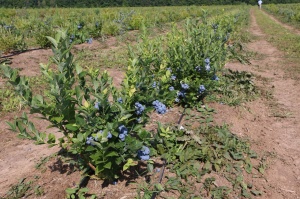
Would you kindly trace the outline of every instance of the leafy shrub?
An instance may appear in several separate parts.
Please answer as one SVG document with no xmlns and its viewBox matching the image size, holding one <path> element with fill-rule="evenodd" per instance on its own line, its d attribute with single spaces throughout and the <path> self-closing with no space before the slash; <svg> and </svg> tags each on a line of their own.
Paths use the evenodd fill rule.
<svg viewBox="0 0 300 199">
<path fill-rule="evenodd" d="M 24 40 L 24 36 L 19 34 L 16 34 L 16 32 L 13 27 L 11 28 L 5 28 L 5 26 L 0 27 L 0 51 L 2 51 L 5 53 L 12 51 L 23 51 L 27 49 L 27 46 Z"/>
<path fill-rule="evenodd" d="M 73 56 L 70 52 L 71 47 L 68 36 L 66 32 L 60 32 L 56 35 L 56 39 L 48 37 L 53 46 L 52 48 L 54 55 L 52 59 L 57 66 L 58 73 L 56 73 L 49 69 L 48 66 L 42 66 L 42 71 L 50 88 L 49 95 L 44 96 L 40 95 L 34 95 L 29 85 L 28 79 L 19 76 L 17 71 L 6 66 L 3 66 L 4 74 L 11 79 L 13 85 L 16 86 L 17 91 L 24 99 L 26 104 L 30 106 L 31 112 L 40 113 L 56 127 L 63 132 L 64 137 L 59 139 L 59 145 L 74 154 L 78 154 L 85 161 L 86 165 L 90 165 L 100 177 L 113 180 L 118 177 L 119 173 L 122 169 L 126 170 L 133 164 L 132 159 L 138 160 L 138 151 L 143 147 L 151 135 L 146 131 L 141 129 L 143 118 L 140 122 L 136 119 L 146 117 L 147 110 L 139 110 L 138 113 L 134 105 L 135 101 L 130 100 L 125 97 L 121 96 L 111 84 L 112 79 L 105 73 L 100 75 L 100 71 L 89 72 L 85 71 L 73 62 Z M 45 133 L 38 132 L 28 120 L 27 115 L 22 115 L 24 116 L 10 125 L 13 130 L 19 130 L 22 136 L 34 140 L 39 144 L 45 143 L 46 137 Z M 48 144 L 55 145 L 55 138 L 53 134 L 48 134 Z M 123 97 L 122 101 L 118 98 Z"/>
<path fill-rule="evenodd" d="M 15 87 L 16 92 L 20 94 L 33 113 L 40 113 L 65 135 L 56 142 L 54 134 L 47 135 L 36 130 L 25 114 L 14 122 L 9 124 L 12 130 L 18 131 L 21 136 L 34 140 L 39 144 L 47 142 L 51 145 L 58 144 L 68 151 L 79 156 L 85 162 L 85 166 L 93 169 L 97 175 L 103 178 L 113 180 L 119 177 L 121 172 L 136 164 L 138 160 L 149 160 L 153 155 L 157 155 L 158 146 L 155 142 L 160 133 L 155 135 L 142 128 L 148 119 L 148 113 L 155 109 L 158 114 L 163 114 L 167 112 L 167 108 L 177 103 L 183 106 L 196 106 L 205 95 L 218 86 L 218 78 L 216 74 L 223 66 L 227 56 L 226 42 L 229 34 L 233 29 L 233 23 L 239 21 L 237 17 L 228 16 L 224 19 L 216 20 L 214 24 L 200 23 L 196 20 L 187 20 L 184 31 L 180 31 L 175 27 L 165 40 L 158 38 L 151 42 L 144 33 L 142 40 L 135 50 L 129 47 L 130 59 L 128 63 L 128 68 L 120 90 L 112 86 L 112 79 L 106 72 L 102 73 L 98 71 L 86 71 L 73 61 L 73 56 L 70 51 L 72 47 L 68 33 L 60 30 L 55 38 L 47 37 L 51 42 L 54 55 L 51 60 L 58 67 L 55 72 L 46 65 L 42 65 L 41 69 L 49 87 L 49 95 L 33 95 L 28 79 L 19 76 L 17 71 L 5 65 L 2 67 L 5 75 Z M 79 32 L 83 29 L 84 24 L 80 23 L 76 25 Z"/>
<path fill-rule="evenodd" d="M 38 30 L 35 34 L 36 41 L 38 45 L 42 48 L 47 48 L 51 47 L 51 43 L 47 38 L 46 36 L 54 37 L 55 33 L 54 27 L 50 24 L 44 23 L 46 24 L 39 24 L 39 26 Z"/>
</svg>

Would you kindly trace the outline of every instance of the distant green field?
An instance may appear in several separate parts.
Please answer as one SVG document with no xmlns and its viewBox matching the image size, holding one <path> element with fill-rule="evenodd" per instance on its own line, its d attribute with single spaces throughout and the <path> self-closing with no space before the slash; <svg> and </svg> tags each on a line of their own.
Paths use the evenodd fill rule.
<svg viewBox="0 0 300 199">
<path fill-rule="evenodd" d="M 57 29 L 67 29 L 71 40 L 75 43 L 82 43 L 88 41 L 89 38 L 98 38 L 102 36 L 113 36 L 121 34 L 129 30 L 139 30 L 142 26 L 151 27 L 158 26 L 165 23 L 172 22 L 176 22 L 188 18 L 200 17 L 205 14 L 209 17 L 227 13 L 238 8 L 237 6 L 184 6 L 180 7 L 155 7 L 133 8 L 60 8 L 38 9 L 0 9 L 0 51 L 5 52 L 23 50 L 32 47 L 49 47 L 50 43 L 44 36 L 54 36 Z"/>
</svg>

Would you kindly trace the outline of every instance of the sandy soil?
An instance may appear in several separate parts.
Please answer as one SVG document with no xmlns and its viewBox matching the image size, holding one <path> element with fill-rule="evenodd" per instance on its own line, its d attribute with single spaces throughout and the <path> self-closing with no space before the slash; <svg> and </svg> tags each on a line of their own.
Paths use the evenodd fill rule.
<svg viewBox="0 0 300 199">
<path fill-rule="evenodd" d="M 255 16 L 251 12 L 251 25 L 249 31 L 258 38 L 254 41 L 248 44 L 247 49 L 263 54 L 259 60 L 251 60 L 251 65 L 243 65 L 239 63 L 229 63 L 225 66 L 234 70 L 245 70 L 254 73 L 257 77 L 256 83 L 263 91 L 272 91 L 274 97 L 271 99 L 261 98 L 252 102 L 246 103 L 239 107 L 231 107 L 215 103 L 210 105 L 218 111 L 214 118 L 218 124 L 228 123 L 232 131 L 242 137 L 248 137 L 251 142 L 253 149 L 266 158 L 267 168 L 263 178 L 252 178 L 252 183 L 264 192 L 261 198 L 280 199 L 289 199 L 300 198 L 300 108 L 300 90 L 299 83 L 285 75 L 283 68 L 284 59 L 281 52 L 265 40 L 265 35 L 260 29 L 256 22 Z M 45 164 L 44 170 L 38 170 L 34 167 L 41 158 L 48 156 L 58 151 L 58 147 L 50 149 L 45 145 L 34 145 L 31 141 L 18 139 L 16 135 L 9 131 L 5 123 L 20 113 L 12 113 L 4 116 L 0 122 L 0 197 L 4 195 L 12 185 L 17 183 L 22 178 L 27 177 L 32 179 L 36 175 L 40 176 L 37 182 L 44 190 L 45 195 L 38 198 L 64 198 L 66 188 L 74 186 L 81 179 L 78 171 L 68 175 L 68 171 L 72 171 L 70 165 L 63 163 L 60 159 L 55 158 Z M 46 63 L 51 50 L 36 50 L 17 55 L 12 57 L 12 66 L 23 69 L 21 74 L 32 76 L 39 75 L 39 63 Z M 135 193 L 133 184 L 128 186 L 125 179 L 116 186 L 105 185 L 100 181 L 94 180 L 90 181 L 90 189 L 96 189 L 107 198 L 133 198 Z M 108 73 L 116 79 L 116 86 L 120 83 L 124 74 L 118 70 L 108 69 Z M 33 119 L 39 130 L 46 130 L 44 121 Z M 76 48 L 98 48 L 100 44 L 96 42 L 92 46 L 85 44 Z M 47 132 L 57 133 L 55 129 L 51 129 Z M 164 118 L 158 118 L 158 120 L 167 120 L 168 115 Z M 173 110 L 169 113 L 178 116 Z M 33 195 L 28 198 L 37 198 Z M 112 192 L 118 193 L 112 196 Z M 112 38 L 109 42 L 113 42 Z"/>
<path fill-rule="evenodd" d="M 285 61 L 282 57 L 282 53 L 265 40 L 265 35 L 260 29 L 256 22 L 255 16 L 251 12 L 251 23 L 250 32 L 258 38 L 248 45 L 248 49 L 262 54 L 262 58 L 258 60 L 251 60 L 251 65 L 242 65 L 238 63 L 229 63 L 225 66 L 234 70 L 248 71 L 253 73 L 260 79 L 266 80 L 262 81 L 257 80 L 256 84 L 266 91 L 273 91 L 274 99 L 270 100 L 262 98 L 253 102 L 248 103 L 241 107 L 234 108 L 221 105 L 214 105 L 218 112 L 216 116 L 216 121 L 220 123 L 225 122 L 231 125 L 232 131 L 241 136 L 245 136 L 250 138 L 255 151 L 260 152 L 261 155 L 265 155 L 268 160 L 268 168 L 264 175 L 264 179 L 253 180 L 253 184 L 261 188 L 266 193 L 260 198 L 271 198 L 275 199 L 284 198 L 300 198 L 300 151 L 299 147 L 300 143 L 300 108 L 300 103 L 298 99 L 300 98 L 300 90 L 299 83 L 285 75 L 283 68 Z"/>
</svg>

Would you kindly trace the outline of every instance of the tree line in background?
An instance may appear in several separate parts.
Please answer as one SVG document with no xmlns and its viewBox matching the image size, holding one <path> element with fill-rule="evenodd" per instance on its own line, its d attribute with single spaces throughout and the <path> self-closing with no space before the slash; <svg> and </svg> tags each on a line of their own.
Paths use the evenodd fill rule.
<svg viewBox="0 0 300 199">
<path fill-rule="evenodd" d="M 0 7 L 17 8 L 30 7 L 34 8 L 53 7 L 103 7 L 126 6 L 172 6 L 195 5 L 216 5 L 239 4 L 244 3 L 253 5 L 257 4 L 257 0 L 0 0 Z M 263 4 L 280 3 L 299 3 L 299 0 L 263 0 Z"/>
</svg>

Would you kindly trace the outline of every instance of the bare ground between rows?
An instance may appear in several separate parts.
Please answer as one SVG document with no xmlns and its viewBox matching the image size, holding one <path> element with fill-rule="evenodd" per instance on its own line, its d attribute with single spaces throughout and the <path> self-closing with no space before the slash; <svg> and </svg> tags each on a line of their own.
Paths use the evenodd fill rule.
<svg viewBox="0 0 300 199">
<path fill-rule="evenodd" d="M 227 63 L 226 67 L 234 70 L 247 71 L 254 73 L 257 77 L 256 84 L 266 93 L 272 92 L 274 97 L 273 99 L 262 98 L 253 102 L 247 103 L 240 107 L 230 107 L 217 104 L 212 105 L 218 110 L 215 118 L 217 123 L 227 123 L 231 125 L 231 130 L 240 136 L 245 136 L 250 138 L 254 150 L 260 153 L 261 156 L 265 157 L 268 163 L 268 168 L 265 173 L 263 178 L 252 179 L 253 185 L 258 187 L 265 192 L 260 198 L 270 198 L 274 199 L 287 198 L 299 198 L 300 194 L 300 151 L 299 147 L 300 143 L 300 113 L 299 106 L 300 90 L 299 83 L 292 79 L 286 76 L 283 66 L 287 67 L 286 60 L 282 58 L 282 53 L 265 40 L 266 35 L 261 30 L 257 23 L 253 12 L 251 12 L 251 21 L 250 32 L 258 38 L 248 45 L 248 49 L 262 54 L 261 58 L 257 60 L 251 60 L 252 65 L 242 65 L 239 63 Z"/>
</svg>

